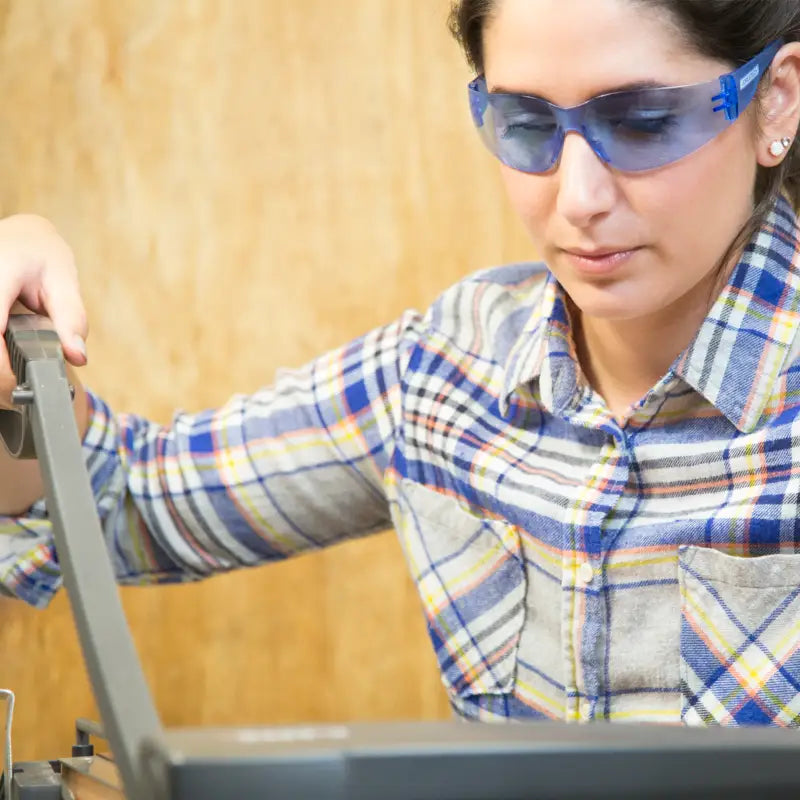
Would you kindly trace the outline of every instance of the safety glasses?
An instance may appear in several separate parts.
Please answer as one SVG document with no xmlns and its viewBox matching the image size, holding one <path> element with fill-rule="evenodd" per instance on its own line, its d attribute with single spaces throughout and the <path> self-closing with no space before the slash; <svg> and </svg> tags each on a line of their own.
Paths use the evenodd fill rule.
<svg viewBox="0 0 800 800">
<path fill-rule="evenodd" d="M 560 107 L 535 96 L 489 92 L 483 75 L 476 78 L 468 86 L 471 114 L 485 144 L 507 166 L 526 173 L 545 173 L 559 160 L 567 132 L 573 131 L 583 136 L 602 161 L 621 171 L 632 172 L 654 169 L 674 162 L 694 152 L 720 134 L 740 116 L 756 94 L 757 87 L 783 42 L 776 41 L 739 69 L 710 82 L 676 87 L 647 88 L 603 94 L 572 108 Z"/>
</svg>

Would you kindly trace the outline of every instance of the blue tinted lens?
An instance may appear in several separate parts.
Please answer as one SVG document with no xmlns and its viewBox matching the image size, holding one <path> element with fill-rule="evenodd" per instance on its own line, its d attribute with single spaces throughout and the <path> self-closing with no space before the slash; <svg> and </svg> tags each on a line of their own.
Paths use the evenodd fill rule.
<svg viewBox="0 0 800 800">
<path fill-rule="evenodd" d="M 557 163 L 567 132 L 575 132 L 583 136 L 602 160 L 623 171 L 643 171 L 667 165 L 694 152 L 712 140 L 735 121 L 754 96 L 760 81 L 782 43 L 774 42 L 749 62 L 731 73 L 704 84 L 612 93 L 596 97 L 576 107 L 563 108 L 528 95 L 489 93 L 482 76 L 469 83 L 470 105 L 474 121 L 486 145 L 505 165 L 524 172 L 541 173 L 549 170 Z"/>
<path fill-rule="evenodd" d="M 524 172 L 540 173 L 550 170 L 558 159 L 566 132 L 575 131 L 584 136 L 601 159 L 624 171 L 642 171 L 663 166 L 690 154 L 711 140 L 731 124 L 725 114 L 714 110 L 714 95 L 719 92 L 719 81 L 694 86 L 621 92 L 600 96 L 572 109 L 563 109 L 536 98 L 521 95 L 491 94 L 474 81 L 471 86 L 473 118 L 486 145 L 505 165 Z"/>
<path fill-rule="evenodd" d="M 714 111 L 714 95 L 719 89 L 718 81 L 693 86 L 625 92 L 598 97 L 583 106 L 582 124 L 602 146 L 608 162 L 623 171 L 640 171 L 667 165 L 694 152 L 714 138 L 731 124 L 724 113 Z"/>
<path fill-rule="evenodd" d="M 501 162 L 512 168 L 527 172 L 545 172 L 553 166 L 560 152 L 563 139 L 563 133 L 549 104 L 536 98 L 507 94 L 488 94 L 483 82 L 474 81 L 470 86 L 471 104 L 474 120 L 483 141 Z"/>
</svg>

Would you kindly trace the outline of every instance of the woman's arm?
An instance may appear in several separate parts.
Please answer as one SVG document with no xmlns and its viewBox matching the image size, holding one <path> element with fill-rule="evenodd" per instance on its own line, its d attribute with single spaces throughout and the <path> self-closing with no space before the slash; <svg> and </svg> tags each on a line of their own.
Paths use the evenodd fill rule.
<svg viewBox="0 0 800 800">
<path fill-rule="evenodd" d="M 126 584 L 190 580 L 242 566 L 253 566 L 383 529 L 391 525 L 382 477 L 390 462 L 400 418 L 401 379 L 407 357 L 419 334 L 419 317 L 411 312 L 394 324 L 379 329 L 296 370 L 282 372 L 273 385 L 251 396 L 236 396 L 219 409 L 193 414 L 177 413 L 170 426 L 161 426 L 135 415 L 116 415 L 97 397 L 88 393 L 88 420 L 83 441 L 87 467 L 117 579 Z M 35 605 L 45 605 L 61 582 L 44 503 L 38 502 L 24 516 L 0 518 L 0 588 Z"/>
</svg>

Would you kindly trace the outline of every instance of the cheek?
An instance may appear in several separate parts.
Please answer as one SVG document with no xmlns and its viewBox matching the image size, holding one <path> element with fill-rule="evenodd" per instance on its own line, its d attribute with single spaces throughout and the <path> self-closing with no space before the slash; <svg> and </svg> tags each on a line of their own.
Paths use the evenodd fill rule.
<svg viewBox="0 0 800 800">
<path fill-rule="evenodd" d="M 548 176 L 532 175 L 520 172 L 500 164 L 501 175 L 510 204 L 532 238 L 538 243 L 546 224 L 546 220 L 555 204 L 555 198 L 549 199 L 550 189 L 547 183 L 553 179 Z"/>
<path fill-rule="evenodd" d="M 753 208 L 752 192 L 755 179 L 756 161 L 750 158 L 746 143 L 724 135 L 719 140 L 683 160 L 651 174 L 627 179 L 625 193 L 634 216 L 654 233 L 657 247 L 681 270 L 713 268 L 751 215 Z"/>
</svg>

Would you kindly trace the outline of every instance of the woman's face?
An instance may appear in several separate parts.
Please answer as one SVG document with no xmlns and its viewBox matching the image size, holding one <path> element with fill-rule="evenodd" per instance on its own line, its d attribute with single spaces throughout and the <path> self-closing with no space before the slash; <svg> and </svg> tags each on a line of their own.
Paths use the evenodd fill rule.
<svg viewBox="0 0 800 800">
<path fill-rule="evenodd" d="M 583 314 L 599 318 L 633 320 L 663 313 L 677 313 L 708 301 L 717 263 L 753 210 L 752 194 L 757 166 L 753 104 L 746 114 L 706 146 L 673 164 L 643 173 L 620 173 L 599 160 L 583 137 L 568 133 L 558 166 L 545 175 L 530 175 L 501 167 L 508 192 L 539 253 Z M 485 74 L 489 88 L 536 95 L 562 106 L 574 106 L 594 96 L 634 82 L 652 81 L 671 86 L 709 81 L 730 70 L 731 66 L 693 52 L 666 17 L 628 0 L 499 0 L 497 10 L 484 29 Z M 570 254 L 630 251 L 617 258 L 586 259 Z"/>
</svg>

